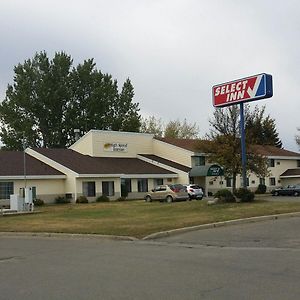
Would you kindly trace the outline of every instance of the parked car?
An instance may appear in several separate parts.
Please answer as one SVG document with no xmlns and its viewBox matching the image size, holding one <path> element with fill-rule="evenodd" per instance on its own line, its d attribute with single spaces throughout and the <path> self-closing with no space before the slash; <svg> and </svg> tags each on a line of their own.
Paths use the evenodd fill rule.
<svg viewBox="0 0 300 300">
<path fill-rule="evenodd" d="M 299 196 L 300 194 L 300 184 L 296 184 L 298 185 L 289 185 L 285 187 L 278 188 L 271 191 L 271 194 L 274 196 L 284 195 L 295 196 Z"/>
<path fill-rule="evenodd" d="M 194 199 L 201 200 L 202 200 L 204 194 L 203 189 L 203 188 L 196 184 L 189 184 L 184 186 L 186 187 L 189 197 L 190 200 Z"/>
<path fill-rule="evenodd" d="M 160 185 L 156 187 L 150 192 L 147 193 L 144 198 L 146 202 L 157 201 L 155 200 L 161 201 L 165 201 L 169 203 L 174 202 L 172 201 L 188 200 L 189 196 L 187 192 L 186 187 L 180 184 L 172 184 L 170 185 Z"/>
</svg>

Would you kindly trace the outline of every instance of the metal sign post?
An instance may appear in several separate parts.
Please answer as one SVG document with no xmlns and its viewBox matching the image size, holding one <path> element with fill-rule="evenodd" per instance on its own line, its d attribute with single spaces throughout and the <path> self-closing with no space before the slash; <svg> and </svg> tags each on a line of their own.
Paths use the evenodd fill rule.
<svg viewBox="0 0 300 300">
<path fill-rule="evenodd" d="M 242 172 L 243 184 L 243 188 L 247 189 L 247 184 L 246 165 L 246 151 L 245 134 L 244 115 L 244 105 L 242 101 L 240 104 L 240 123 L 241 141 L 241 146 L 242 164 Z"/>
</svg>

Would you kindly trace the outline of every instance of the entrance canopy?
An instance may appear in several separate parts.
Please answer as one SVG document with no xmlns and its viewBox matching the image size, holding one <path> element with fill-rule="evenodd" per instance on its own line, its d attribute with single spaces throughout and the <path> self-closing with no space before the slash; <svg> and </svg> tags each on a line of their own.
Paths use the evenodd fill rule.
<svg viewBox="0 0 300 300">
<path fill-rule="evenodd" d="M 213 165 L 200 166 L 196 166 L 192 168 L 189 174 L 190 177 L 195 177 L 212 176 L 216 177 L 217 176 L 222 176 L 224 175 L 224 171 L 222 167 L 216 164 L 211 164 Z"/>
</svg>

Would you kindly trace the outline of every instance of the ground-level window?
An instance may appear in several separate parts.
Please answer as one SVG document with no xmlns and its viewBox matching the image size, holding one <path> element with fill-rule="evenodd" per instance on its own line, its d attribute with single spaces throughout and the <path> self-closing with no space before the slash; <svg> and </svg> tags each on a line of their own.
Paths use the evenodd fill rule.
<svg viewBox="0 0 300 300">
<path fill-rule="evenodd" d="M 128 193 L 132 192 L 132 190 L 131 179 L 126 178 L 122 178 L 124 179 L 121 179 L 121 197 L 125 197 L 125 199 L 128 195 Z"/>
<path fill-rule="evenodd" d="M 226 177 L 226 187 L 232 187 L 232 178 L 228 177 Z"/>
<path fill-rule="evenodd" d="M 114 181 L 103 181 L 102 184 L 102 194 L 106 196 L 114 196 L 115 193 L 114 188 Z"/>
<path fill-rule="evenodd" d="M 96 195 L 96 193 L 95 182 L 83 182 L 83 195 L 87 197 L 95 197 Z"/>
<path fill-rule="evenodd" d="M 297 160 L 297 167 L 300 167 L 300 160 Z"/>
<path fill-rule="evenodd" d="M 276 185 L 276 181 L 274 177 L 271 177 L 269 178 L 270 186 L 275 186 Z"/>
<path fill-rule="evenodd" d="M 138 192 L 147 192 L 148 190 L 148 180 L 146 179 L 138 179 Z"/>
<path fill-rule="evenodd" d="M 249 186 L 249 179 L 247 176 L 246 181 L 246 186 Z M 240 180 L 241 188 L 243 185 L 243 179 L 241 176 Z"/>
<path fill-rule="evenodd" d="M 260 177 L 259 182 L 261 185 L 265 185 L 265 178 L 261 178 Z"/>
<path fill-rule="evenodd" d="M 156 178 L 158 179 L 154 179 L 154 186 L 163 185 L 163 179 L 161 178 Z"/>
<path fill-rule="evenodd" d="M 10 199 L 10 195 L 14 193 L 14 183 L 12 182 L 0 182 L 0 199 Z"/>
</svg>

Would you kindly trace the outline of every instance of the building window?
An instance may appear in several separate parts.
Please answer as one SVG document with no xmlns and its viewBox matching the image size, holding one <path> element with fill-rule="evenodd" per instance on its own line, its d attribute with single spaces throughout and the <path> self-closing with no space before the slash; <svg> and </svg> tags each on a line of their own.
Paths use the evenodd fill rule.
<svg viewBox="0 0 300 300">
<path fill-rule="evenodd" d="M 274 177 L 271 177 L 269 178 L 270 186 L 275 186 L 276 185 L 276 181 Z"/>
<path fill-rule="evenodd" d="M 14 183 L 12 182 L 0 182 L 0 199 L 10 199 L 10 195 L 14 193 Z"/>
<path fill-rule="evenodd" d="M 83 185 L 82 187 L 83 191 L 83 195 L 87 197 L 95 197 L 96 195 L 95 182 L 84 182 L 82 183 Z"/>
<path fill-rule="evenodd" d="M 205 164 L 205 156 L 194 156 L 193 159 L 193 165 L 196 166 L 204 166 Z"/>
<path fill-rule="evenodd" d="M 275 165 L 275 160 L 273 159 L 268 159 L 268 167 L 274 167 Z"/>
<path fill-rule="evenodd" d="M 128 192 L 132 192 L 132 190 L 131 179 L 124 178 L 122 179 L 121 180 L 121 184 L 122 188 L 126 190 Z"/>
<path fill-rule="evenodd" d="M 243 179 L 244 178 L 240 177 L 240 184 L 242 188 L 243 186 Z M 246 186 L 249 186 L 249 179 L 247 176 L 246 181 Z"/>
<path fill-rule="evenodd" d="M 163 185 L 163 179 L 161 178 L 157 178 L 159 179 L 154 179 L 154 186 L 156 186 Z"/>
<path fill-rule="evenodd" d="M 115 192 L 114 191 L 114 181 L 103 181 L 102 184 L 102 194 L 106 196 L 114 196 Z"/>
<path fill-rule="evenodd" d="M 148 190 L 148 180 L 146 179 L 138 179 L 138 192 L 147 192 Z"/>
<path fill-rule="evenodd" d="M 232 187 L 232 178 L 228 177 L 226 177 L 226 187 Z"/>
<path fill-rule="evenodd" d="M 300 160 L 297 160 L 297 167 L 300 167 Z"/>
<path fill-rule="evenodd" d="M 259 178 L 259 184 L 264 185 L 265 185 L 265 178 Z"/>
</svg>

